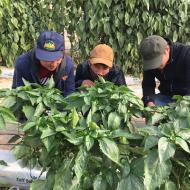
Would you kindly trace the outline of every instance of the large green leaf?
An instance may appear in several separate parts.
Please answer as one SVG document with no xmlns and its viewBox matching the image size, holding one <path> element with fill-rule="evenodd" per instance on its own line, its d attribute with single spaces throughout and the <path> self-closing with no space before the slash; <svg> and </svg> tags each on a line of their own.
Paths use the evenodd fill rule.
<svg viewBox="0 0 190 190">
<path fill-rule="evenodd" d="M 35 117 L 39 117 L 45 110 L 45 108 L 43 104 L 44 103 L 39 103 L 37 107 L 36 108 L 34 115 Z"/>
<path fill-rule="evenodd" d="M 35 182 L 34 180 L 30 186 L 30 190 L 35 190 L 40 189 L 41 190 L 45 190 L 44 187 L 45 189 L 45 185 L 46 181 L 42 180 L 36 180 Z"/>
<path fill-rule="evenodd" d="M 45 185 L 44 183 L 45 187 L 44 185 L 44 190 L 52 190 L 54 186 L 55 182 L 55 171 L 51 170 L 50 169 L 47 173 L 46 178 L 47 179 Z"/>
<path fill-rule="evenodd" d="M 42 141 L 48 152 L 50 152 L 53 147 L 55 144 L 55 136 L 49 136 L 47 137 L 42 139 Z"/>
<path fill-rule="evenodd" d="M 138 158 L 133 159 L 130 165 L 130 169 L 132 174 L 133 174 L 140 179 L 143 179 L 144 177 L 144 158 L 142 157 Z"/>
<path fill-rule="evenodd" d="M 116 190 L 142 190 L 146 189 L 144 187 L 143 181 L 136 176 L 132 174 L 129 174 L 128 176 L 124 178 L 119 182 Z"/>
<path fill-rule="evenodd" d="M 148 135 L 149 136 L 160 136 L 161 134 L 160 133 L 160 129 L 159 131 L 158 127 L 150 126 L 144 126 L 146 127 L 141 127 L 137 129 L 138 133 L 143 135 L 144 136 Z"/>
<path fill-rule="evenodd" d="M 111 7 L 112 0 L 106 0 L 106 5 L 109 10 L 110 5 Z"/>
<path fill-rule="evenodd" d="M 28 122 L 30 123 L 26 123 L 23 128 L 23 131 L 26 131 L 36 126 L 36 123 L 34 122 Z"/>
<path fill-rule="evenodd" d="M 151 120 L 151 124 L 154 125 L 159 122 L 164 118 L 166 117 L 161 113 L 156 113 L 152 116 Z"/>
<path fill-rule="evenodd" d="M 111 129 L 116 129 L 120 128 L 121 118 L 117 113 L 118 112 L 111 112 L 108 117 L 108 127 Z"/>
<path fill-rule="evenodd" d="M 67 140 L 68 141 L 73 144 L 76 145 L 81 145 L 84 141 L 84 137 L 82 136 L 79 137 L 74 134 L 64 131 L 61 131 L 61 133 L 65 135 Z"/>
<path fill-rule="evenodd" d="M 94 144 L 94 139 L 90 136 L 89 135 L 85 137 L 85 144 L 88 152 L 93 146 Z"/>
<path fill-rule="evenodd" d="M 1 103 L 1 105 L 7 108 L 10 108 L 16 104 L 16 97 L 12 96 L 9 96 L 5 98 Z"/>
<path fill-rule="evenodd" d="M 74 170 L 77 177 L 78 183 L 80 183 L 81 178 L 83 175 L 85 171 L 86 167 L 88 163 L 88 155 L 84 148 L 81 148 L 77 155 L 76 159 L 75 160 Z"/>
<path fill-rule="evenodd" d="M 50 90 L 51 89 L 55 86 L 55 83 L 53 77 L 52 77 L 48 80 L 47 86 Z"/>
<path fill-rule="evenodd" d="M 176 139 L 175 143 L 179 145 L 182 149 L 189 153 L 190 153 L 190 150 L 188 144 L 187 145 L 186 141 L 179 137 L 176 137 Z"/>
<path fill-rule="evenodd" d="M 18 28 L 18 21 L 14 16 L 13 18 L 12 16 L 11 21 L 16 28 Z"/>
<path fill-rule="evenodd" d="M 16 121 L 16 119 L 14 115 L 11 110 L 11 109 L 6 108 L 4 107 L 0 107 L 0 112 L 6 122 L 16 123 L 14 122 L 18 123 Z"/>
<path fill-rule="evenodd" d="M 116 129 L 118 130 L 114 130 L 112 133 L 112 138 L 122 137 L 126 137 L 128 139 L 135 139 L 133 140 L 138 139 L 142 139 L 142 136 L 138 135 L 140 134 L 131 133 L 121 129 Z"/>
<path fill-rule="evenodd" d="M 16 145 L 13 150 L 13 153 L 16 159 L 21 159 L 23 157 L 28 155 L 29 153 L 30 155 L 30 150 L 31 152 L 30 147 L 28 147 L 24 145 Z"/>
<path fill-rule="evenodd" d="M 176 148 L 174 143 L 173 145 L 172 141 L 171 143 L 168 138 L 164 137 L 163 137 L 159 139 L 158 144 L 158 150 L 160 162 L 163 162 L 174 156 Z"/>
<path fill-rule="evenodd" d="M 58 190 L 65 189 L 70 190 L 70 189 L 72 185 L 72 169 L 71 171 L 73 164 L 73 160 L 65 159 L 67 160 L 64 160 L 62 165 L 57 171 L 55 177 L 55 183 L 53 189 L 54 190 Z"/>
<path fill-rule="evenodd" d="M 87 116 L 86 122 L 87 122 L 88 125 L 92 120 L 92 111 L 90 110 Z"/>
<path fill-rule="evenodd" d="M 119 32 L 117 32 L 116 35 L 119 45 L 120 48 L 122 48 L 124 44 L 124 34 L 123 34 Z"/>
<path fill-rule="evenodd" d="M 82 106 L 82 113 L 85 114 L 87 113 L 87 110 L 88 112 L 91 106 L 85 104 L 85 105 Z"/>
<path fill-rule="evenodd" d="M 140 44 L 143 39 L 143 37 L 142 33 L 138 32 L 137 33 L 137 43 Z"/>
<path fill-rule="evenodd" d="M 177 188 L 175 184 L 173 184 L 175 183 L 171 181 L 167 181 L 165 184 L 165 190 L 177 190 Z"/>
<path fill-rule="evenodd" d="M 49 127 L 46 128 L 48 129 L 44 129 L 41 136 L 41 139 L 54 135 L 56 132 Z"/>
<path fill-rule="evenodd" d="M 24 100 L 29 100 L 29 98 L 27 92 L 23 91 L 22 91 L 18 93 L 18 97 Z"/>
<path fill-rule="evenodd" d="M 83 143 L 84 137 L 78 137 L 80 138 L 71 139 L 67 139 L 69 142 L 75 145 L 81 145 Z"/>
<path fill-rule="evenodd" d="M 123 103 L 119 103 L 118 110 L 118 112 L 123 114 L 127 114 L 127 106 L 122 104 Z"/>
<path fill-rule="evenodd" d="M 71 127 L 74 128 L 77 126 L 79 119 L 78 112 L 77 114 L 75 107 L 72 111 L 71 116 Z"/>
<path fill-rule="evenodd" d="M 128 160 L 126 160 L 122 159 L 121 164 L 122 162 L 122 175 L 123 177 L 127 177 L 129 175 L 130 171 L 130 166 Z"/>
<path fill-rule="evenodd" d="M 145 169 L 144 167 L 145 172 L 145 176 L 144 183 L 147 189 L 148 190 L 155 190 L 155 188 L 160 186 L 160 185 L 164 184 L 165 181 L 169 176 L 171 172 L 172 166 L 170 161 L 169 160 L 165 162 L 160 162 L 158 155 L 157 150 L 153 150 L 149 152 L 149 153 L 145 159 Z"/>
<path fill-rule="evenodd" d="M 187 141 L 190 140 L 190 129 L 182 129 L 177 133 L 177 137 L 178 136 L 183 139 Z"/>
<path fill-rule="evenodd" d="M 189 111 L 187 118 L 188 125 L 190 128 L 190 113 Z"/>
<path fill-rule="evenodd" d="M 6 126 L 4 118 L 1 113 L 0 116 L 0 129 L 5 129 Z"/>
<path fill-rule="evenodd" d="M 93 130 L 99 130 L 101 128 L 94 122 L 90 121 L 88 125 L 90 129 L 91 128 Z"/>
<path fill-rule="evenodd" d="M 105 180 L 101 174 L 100 174 L 96 176 L 93 184 L 93 189 L 96 190 L 106 190 L 107 188 L 107 184 Z"/>
<path fill-rule="evenodd" d="M 144 0 L 143 2 L 147 9 L 148 10 L 149 10 L 150 4 L 149 0 Z"/>
<path fill-rule="evenodd" d="M 174 133 L 174 128 L 173 123 L 168 123 L 164 124 L 160 126 L 161 132 L 164 136 L 169 137 L 171 137 Z"/>
<path fill-rule="evenodd" d="M 23 111 L 25 115 L 28 120 L 34 116 L 35 108 L 31 106 L 23 106 Z"/>
<path fill-rule="evenodd" d="M 19 36 L 18 32 L 15 32 L 14 35 L 14 42 L 16 42 L 16 44 L 19 40 Z"/>
<path fill-rule="evenodd" d="M 158 144 L 159 138 L 160 137 L 154 136 L 149 136 L 145 139 L 145 143 L 144 148 L 146 150 L 148 150 L 152 148 Z"/>
<path fill-rule="evenodd" d="M 119 150 L 115 142 L 107 138 L 103 138 L 99 140 L 97 141 L 99 141 L 99 145 L 101 150 L 108 158 L 117 163 L 119 163 Z"/>
</svg>

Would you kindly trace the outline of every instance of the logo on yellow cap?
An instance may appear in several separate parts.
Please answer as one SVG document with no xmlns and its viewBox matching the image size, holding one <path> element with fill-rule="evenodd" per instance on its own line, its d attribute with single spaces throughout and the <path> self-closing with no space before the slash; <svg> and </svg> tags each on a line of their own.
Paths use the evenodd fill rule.
<svg viewBox="0 0 190 190">
<path fill-rule="evenodd" d="M 53 41 L 49 40 L 48 40 L 46 41 L 45 41 L 44 45 L 44 49 L 52 51 L 55 50 L 55 43 Z"/>
</svg>

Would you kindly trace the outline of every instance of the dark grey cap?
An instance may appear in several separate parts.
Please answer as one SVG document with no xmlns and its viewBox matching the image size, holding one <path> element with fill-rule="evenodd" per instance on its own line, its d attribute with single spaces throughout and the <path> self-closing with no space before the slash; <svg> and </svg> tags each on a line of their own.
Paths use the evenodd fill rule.
<svg viewBox="0 0 190 190">
<path fill-rule="evenodd" d="M 163 38 L 161 36 L 155 35 L 151 35 L 153 36 L 149 36 L 142 41 L 140 45 L 140 53 L 143 59 L 143 70 L 149 70 L 159 68 L 159 67 L 162 63 L 162 60 L 164 52 L 167 46 L 167 41 Z"/>
</svg>

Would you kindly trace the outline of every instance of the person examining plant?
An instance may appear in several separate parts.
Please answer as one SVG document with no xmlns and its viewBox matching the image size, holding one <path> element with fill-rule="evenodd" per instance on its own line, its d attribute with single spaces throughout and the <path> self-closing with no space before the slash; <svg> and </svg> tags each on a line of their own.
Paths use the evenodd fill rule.
<svg viewBox="0 0 190 190">
<path fill-rule="evenodd" d="M 89 60 L 85 61 L 85 62 L 78 65 L 76 71 L 75 83 L 76 88 L 80 87 L 82 85 L 90 87 L 95 85 L 94 81 L 98 79 L 99 76 L 101 76 L 107 81 L 113 82 L 114 84 L 119 85 L 126 85 L 125 77 L 123 72 L 113 64 L 114 58 L 114 56 L 113 49 L 109 46 L 105 44 L 99 44 L 92 50 L 90 56 Z"/>
<path fill-rule="evenodd" d="M 171 40 L 162 38 L 162 37 L 157 35 L 149 36 L 142 41 L 140 47 L 140 53 L 142 57 L 143 61 L 143 71 L 144 69 L 143 76 L 142 86 L 143 92 L 143 99 L 145 106 L 163 106 L 171 102 L 176 101 L 172 99 L 173 95 L 180 95 L 182 96 L 186 95 L 190 95 L 190 46 L 180 43 L 173 43 Z M 157 78 L 160 82 L 159 88 L 160 92 L 159 94 L 155 94 L 155 90 L 156 84 L 155 78 Z"/>
<path fill-rule="evenodd" d="M 20 86 L 24 86 L 23 78 L 31 83 L 35 83 L 43 85 L 46 85 L 51 77 L 53 77 L 55 83 L 55 87 L 62 91 L 62 95 L 66 96 L 70 94 L 75 91 L 74 69 L 74 65 L 72 59 L 68 56 L 64 54 L 64 39 L 62 35 L 56 32 L 52 31 L 44 31 L 39 35 L 37 42 L 37 46 L 28 52 L 19 56 L 16 60 L 13 79 L 12 88 L 16 88 Z"/>
</svg>

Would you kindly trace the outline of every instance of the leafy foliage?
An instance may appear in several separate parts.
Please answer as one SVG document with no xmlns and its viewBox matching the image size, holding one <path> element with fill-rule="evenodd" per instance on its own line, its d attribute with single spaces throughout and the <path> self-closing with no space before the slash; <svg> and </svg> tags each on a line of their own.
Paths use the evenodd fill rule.
<svg viewBox="0 0 190 190">
<path fill-rule="evenodd" d="M 50 100 L 55 97 L 56 92 L 55 89 L 46 89 L 40 86 L 35 86 L 34 90 L 29 84 L 23 87 L 16 88 L 17 103 L 22 102 L 21 106 L 17 108 L 16 113 L 21 112 L 27 116 L 27 120 L 19 127 L 25 132 L 25 136 L 21 138 L 20 144 L 15 147 L 14 152 L 17 159 L 22 159 L 24 165 L 32 167 L 39 166 L 48 171 L 47 180 L 45 183 L 35 182 L 31 188 L 37 184 L 40 186 L 43 185 L 45 189 L 58 189 L 56 188 L 70 189 L 74 188 L 81 189 L 87 189 L 91 188 L 98 189 L 116 188 L 123 174 L 123 170 L 124 162 L 127 162 L 120 153 L 120 148 L 117 143 L 123 140 L 127 141 L 127 137 L 134 139 L 141 139 L 141 135 L 136 135 L 135 132 L 130 133 L 133 129 L 132 125 L 127 126 L 132 116 L 136 114 L 135 110 L 139 110 L 143 109 L 143 105 L 140 99 L 134 96 L 130 90 L 126 87 L 115 87 L 112 83 L 103 81 L 96 84 L 96 87 L 89 89 L 81 89 L 86 92 L 74 94 L 62 101 L 63 111 L 59 112 L 54 106 L 52 109 L 52 103 L 47 105 L 42 112 L 38 116 L 30 112 L 26 106 L 32 106 L 35 113 L 40 103 L 36 97 L 34 102 L 27 98 L 40 93 L 42 103 L 47 96 Z M 6 94 L 6 98 L 2 100 L 2 105 L 6 106 L 13 110 L 14 104 L 8 105 L 5 103 L 7 98 L 11 97 L 15 90 L 6 91 L 11 94 Z M 114 109 L 115 113 L 111 116 L 118 118 L 113 125 L 108 125 L 107 119 Z M 129 116 L 122 121 L 125 109 L 128 109 Z M 108 107 L 108 102 L 102 99 L 112 98 L 113 104 Z M 27 94 L 24 99 L 18 98 L 23 92 Z M 122 104 L 116 104 L 117 101 L 122 101 Z M 52 92 L 51 95 L 47 95 L 47 91 Z M 1 97 L 4 97 L 4 91 L 2 91 Z M 104 120 L 98 117 L 105 116 Z M 83 103 L 86 107 L 79 106 Z M 131 100 L 127 101 L 127 96 Z M 112 92 L 111 97 L 109 92 Z M 125 128 L 125 130 L 119 128 Z"/>
<path fill-rule="evenodd" d="M 0 38 L 0 56 L 3 62 L 8 66 L 13 66 L 15 61 L 15 57 L 19 55 L 33 47 L 34 47 L 34 43 L 40 32 L 48 29 L 51 30 L 55 30 L 60 32 L 64 31 L 62 19 L 59 19 L 61 15 L 59 8 L 59 2 L 53 2 L 49 0 L 42 1 L 34 1 L 30 0 L 26 1 L 20 0 L 15 1 L 11 0 L 1 0 L 0 5 L 0 21 L 1 25 Z M 64 1 L 62 0 L 62 3 L 60 5 L 64 5 Z M 59 20 L 59 22 L 56 21 Z"/>
<path fill-rule="evenodd" d="M 126 73 L 140 74 L 141 66 L 138 51 L 139 44 L 144 37 L 153 34 L 157 34 L 168 37 L 175 41 L 189 42 L 189 24 L 188 1 L 181 0 L 177 1 L 173 0 L 157 1 L 141 0 L 91 0 L 87 1 L 79 0 L 78 1 L 54 0 L 27 1 L 19 0 L 15 1 L 11 0 L 2 0 L 0 3 L 0 21 L 2 28 L 0 32 L 0 55 L 7 66 L 12 66 L 16 56 L 34 47 L 34 43 L 39 33 L 47 29 L 62 32 L 66 29 L 72 44 L 72 53 L 78 63 L 87 58 L 92 48 L 99 43 L 106 43 L 112 46 L 114 50 L 116 59 L 115 63 L 124 68 Z"/>
<path fill-rule="evenodd" d="M 169 105 L 160 109 L 156 114 L 156 111 L 152 117 L 157 119 L 150 119 L 149 124 L 152 122 L 157 125 L 156 132 L 154 133 L 150 132 L 149 135 L 149 145 L 151 149 L 154 147 L 158 150 L 159 164 L 164 163 L 170 160 L 173 166 L 170 175 L 170 180 L 165 185 L 165 189 L 169 188 L 168 186 L 172 186 L 170 188 L 179 189 L 188 189 L 189 184 L 188 179 L 189 181 L 189 165 L 190 161 L 188 157 L 190 152 L 189 146 L 190 140 L 189 142 L 190 127 L 189 118 L 190 100 L 190 96 L 173 96 L 176 98 L 176 102 Z M 152 147 L 150 145 L 152 139 Z M 157 143 L 158 147 L 155 146 Z M 140 130 L 144 130 L 143 128 Z M 167 163 L 167 167 L 169 166 Z"/>
<path fill-rule="evenodd" d="M 66 28 L 69 34 L 71 34 L 71 41 L 75 43 L 77 40 L 80 54 L 86 58 L 92 48 L 99 43 L 106 43 L 111 45 L 115 52 L 116 60 L 116 64 L 121 65 L 126 72 L 130 72 L 134 74 L 140 74 L 141 68 L 138 51 L 141 40 L 148 35 L 155 34 L 168 37 L 175 41 L 188 42 L 189 40 L 189 33 L 188 22 L 189 18 L 188 11 L 188 1 L 180 0 L 179 1 L 171 0 L 160 1 L 154 0 L 112 0 L 92 0 L 86 1 L 80 0 L 78 1 L 67 1 L 66 5 L 68 17 L 65 18 Z"/>
<path fill-rule="evenodd" d="M 189 186 L 189 177 L 190 169 L 189 152 L 190 135 L 189 113 L 190 101 L 189 97 L 178 97 L 177 102 L 165 107 L 155 108 L 144 108 L 143 104 L 139 98 L 134 96 L 130 90 L 124 86 L 117 86 L 102 79 L 94 87 L 88 88 L 81 87 L 80 91 L 58 101 L 59 107 L 48 104 L 44 109 L 39 116 L 30 113 L 27 108 L 23 109 L 24 103 L 16 112 L 22 112 L 26 115 L 30 115 L 25 122 L 20 125 L 20 129 L 24 131 L 25 135 L 21 137 L 19 143 L 14 149 L 14 153 L 17 159 L 22 159 L 24 165 L 31 167 L 35 166 L 40 167 L 47 172 L 47 178 L 44 182 L 38 180 L 33 182 L 31 189 L 75 189 L 79 190 L 92 189 L 142 190 L 146 189 L 150 190 L 159 189 L 177 189 L 188 190 Z M 144 127 L 136 128 L 130 120 L 134 117 L 142 117 L 143 115 L 147 116 L 147 123 Z M 17 96 L 24 91 L 29 94 L 34 94 L 28 92 L 40 92 L 43 98 L 47 92 L 43 87 L 37 86 L 32 90 L 30 85 L 26 90 L 22 86 L 22 91 L 17 91 Z M 33 106 L 34 110 L 38 109 L 39 102 L 35 98 L 36 102 L 27 102 L 27 106 Z M 51 86 L 48 90 L 53 93 L 47 97 L 50 99 L 59 94 Z M 25 102 L 25 99 L 18 99 L 19 102 Z M 6 99 L 11 96 L 7 94 Z"/>
<path fill-rule="evenodd" d="M 1 106 L 6 108 L 7 109 L 11 109 L 14 114 L 15 114 L 17 118 L 22 119 L 20 120 L 25 119 L 29 120 L 33 117 L 39 117 L 42 115 L 46 114 L 47 116 L 48 112 L 50 112 L 59 109 L 57 108 L 62 109 L 62 106 L 65 104 L 62 96 L 60 91 L 58 89 L 52 88 L 55 85 L 52 77 L 48 84 L 45 88 L 42 86 L 38 84 L 32 84 L 26 81 L 25 82 L 25 86 L 18 87 L 17 89 L 1 89 L 0 92 L 0 98 L 4 98 L 1 102 Z"/>
<path fill-rule="evenodd" d="M 5 129 L 6 125 L 6 123 L 9 123 L 7 122 L 12 123 L 16 123 L 16 119 L 13 113 L 9 109 L 4 107 L 0 107 L 0 129 Z"/>
</svg>

